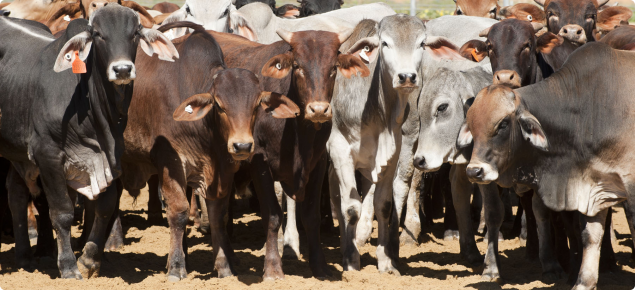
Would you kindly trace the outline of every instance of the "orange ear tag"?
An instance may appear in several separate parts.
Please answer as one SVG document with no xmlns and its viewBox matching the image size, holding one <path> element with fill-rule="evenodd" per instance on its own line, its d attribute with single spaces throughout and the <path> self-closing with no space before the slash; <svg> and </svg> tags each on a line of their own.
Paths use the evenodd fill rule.
<svg viewBox="0 0 635 290">
<path fill-rule="evenodd" d="M 471 52 L 472 57 L 477 61 L 475 62 L 479 62 L 484 58 L 482 58 L 477 54 L 476 49 L 473 49 Z"/>
<path fill-rule="evenodd" d="M 72 72 L 76 74 L 80 74 L 85 73 L 87 72 L 85 63 L 79 58 L 79 54 L 76 50 L 75 55 L 75 59 L 72 64 Z"/>
</svg>

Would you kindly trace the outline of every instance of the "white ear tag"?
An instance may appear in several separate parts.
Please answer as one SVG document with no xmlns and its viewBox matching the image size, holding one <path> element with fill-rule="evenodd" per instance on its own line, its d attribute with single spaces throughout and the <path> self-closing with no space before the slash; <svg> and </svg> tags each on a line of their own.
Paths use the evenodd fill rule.
<svg viewBox="0 0 635 290">
<path fill-rule="evenodd" d="M 68 21 L 69 21 L 70 23 L 71 19 L 69 15 L 67 15 L 63 17 L 63 20 Z"/>
<path fill-rule="evenodd" d="M 369 59 L 368 55 L 365 53 L 371 49 L 367 46 L 365 46 L 363 50 L 359 53 L 360 57 L 367 62 L 370 62 Z"/>
<path fill-rule="evenodd" d="M 193 112 L 193 110 L 191 106 L 191 105 L 187 105 L 185 108 L 185 111 L 190 114 L 194 113 Z"/>
<path fill-rule="evenodd" d="M 276 63 L 275 67 L 277 68 L 275 69 L 281 70 L 282 68 L 281 63 Z"/>
</svg>

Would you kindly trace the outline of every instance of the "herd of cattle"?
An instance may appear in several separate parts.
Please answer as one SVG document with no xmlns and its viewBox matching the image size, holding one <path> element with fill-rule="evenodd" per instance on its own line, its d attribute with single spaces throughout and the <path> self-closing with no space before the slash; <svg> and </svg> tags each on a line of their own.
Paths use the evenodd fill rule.
<svg viewBox="0 0 635 290">
<path fill-rule="evenodd" d="M 343 269 L 360 270 L 359 248 L 370 238 L 374 216 L 378 222 L 377 270 L 398 275 L 399 245 L 421 233 L 418 205 L 422 173 L 448 169 L 452 195 L 446 207 L 455 209 L 461 253 L 467 264 L 484 263 L 483 280 L 499 281 L 498 237 L 505 213 L 504 194 L 516 192 L 527 219 L 527 232 L 534 232 L 537 251 L 546 280 L 568 276 L 575 289 L 595 289 L 601 260 L 610 256 L 611 207 L 623 205 L 632 235 L 635 231 L 635 147 L 628 136 L 633 131 L 635 79 L 635 28 L 627 23 L 633 12 L 627 8 L 607 4 L 608 0 L 543 0 L 501 8 L 495 0 L 456 0 L 455 14 L 428 21 L 400 14 L 381 2 L 340 9 L 341 0 L 302 0 L 300 5 L 275 6 L 275 1 L 187 0 L 181 7 L 165 2 L 149 8 L 128 0 L 18 0 L 0 6 L 0 155 L 4 158 L 0 165 L 7 190 L 3 192 L 0 214 L 10 211 L 13 223 L 16 265 L 27 270 L 35 267 L 29 241 L 31 201 L 39 211 L 37 255 L 56 253 L 61 277 L 80 279 L 99 275 L 104 248 L 115 248 L 122 238 L 118 207 L 123 188 L 135 196 L 149 183 L 151 200 L 163 197 L 171 233 L 167 269 L 168 280 L 177 281 L 187 277 L 185 233 L 191 207 L 200 206 L 208 218 L 218 277 L 234 276 L 235 255 L 228 236 L 227 219 L 232 195 L 254 189 L 267 233 L 264 279 L 284 279 L 278 237 L 283 218 L 282 197 L 286 196 L 288 219 L 283 242 L 299 254 L 295 212 L 296 205 L 307 236 L 309 265 L 314 277 L 330 276 L 320 240 L 320 226 L 325 210 L 339 220 Z M 78 260 L 73 253 L 70 232 L 76 204 L 81 198 L 84 206 L 83 251 Z M 470 210 L 472 202 L 481 199 L 487 246 L 484 258 L 477 248 Z M 559 258 L 563 241 L 568 260 Z"/>
</svg>

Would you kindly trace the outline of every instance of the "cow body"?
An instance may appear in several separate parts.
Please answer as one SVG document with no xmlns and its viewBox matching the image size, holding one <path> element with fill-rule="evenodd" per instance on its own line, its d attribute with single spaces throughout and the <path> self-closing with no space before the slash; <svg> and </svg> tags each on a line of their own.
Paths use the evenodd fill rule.
<svg viewBox="0 0 635 290">
<path fill-rule="evenodd" d="M 543 82 L 512 91 L 507 88 L 495 86 L 482 90 L 467 116 L 469 131 L 474 141 L 474 153 L 466 171 L 471 181 L 485 184 L 493 182 L 502 186 L 528 187 L 537 191 L 546 206 L 555 211 L 578 211 L 586 216 L 586 227 L 583 232 L 584 250 L 582 264 L 575 289 L 594 289 L 597 282 L 599 254 L 607 211 L 611 206 L 633 197 L 633 181 L 631 175 L 634 169 L 630 157 L 633 150 L 625 138 L 633 128 L 628 112 L 634 105 L 632 101 L 633 77 L 630 69 L 634 63 L 632 53 L 616 51 L 603 44 L 589 44 L 574 52 L 562 69 Z M 598 63 L 611 63 L 612 65 L 598 67 L 588 65 L 589 58 Z M 485 109 L 492 102 L 500 102 L 498 108 Z M 498 132 L 488 137 L 483 134 L 494 131 Z"/>
</svg>

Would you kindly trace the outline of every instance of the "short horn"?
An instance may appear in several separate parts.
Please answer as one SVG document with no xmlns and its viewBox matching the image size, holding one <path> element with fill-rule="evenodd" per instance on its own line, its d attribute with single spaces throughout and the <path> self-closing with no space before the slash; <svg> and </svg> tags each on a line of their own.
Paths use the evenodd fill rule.
<svg viewBox="0 0 635 290">
<path fill-rule="evenodd" d="M 485 29 L 480 32 L 479 35 L 481 37 L 488 37 L 489 32 L 491 28 L 492 27 L 489 27 Z"/>
<path fill-rule="evenodd" d="M 293 33 L 283 29 L 280 29 L 275 32 L 286 42 L 289 43 L 291 43 L 291 38 L 292 40 Z"/>
<path fill-rule="evenodd" d="M 352 34 L 353 33 L 353 29 L 345 29 L 347 30 L 343 30 L 338 33 L 338 37 L 340 44 L 344 43 Z"/>
<path fill-rule="evenodd" d="M 542 29 L 545 26 L 541 23 L 536 22 L 532 22 L 532 25 L 535 32 L 536 32 Z"/>
</svg>

